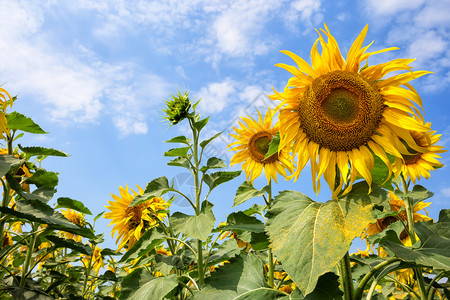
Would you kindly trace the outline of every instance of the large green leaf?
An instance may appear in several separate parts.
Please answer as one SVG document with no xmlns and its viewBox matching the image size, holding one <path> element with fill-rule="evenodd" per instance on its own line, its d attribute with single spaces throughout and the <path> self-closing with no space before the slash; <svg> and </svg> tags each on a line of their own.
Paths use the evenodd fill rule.
<svg viewBox="0 0 450 300">
<path fill-rule="evenodd" d="M 129 206 L 131 207 L 137 205 L 146 201 L 154 197 L 160 197 L 164 194 L 170 190 L 168 179 L 164 176 L 156 178 L 149 183 L 148 184 L 143 194 L 144 195 L 139 195 L 134 198 L 131 202 Z"/>
<path fill-rule="evenodd" d="M 74 250 L 86 255 L 92 255 L 93 251 L 91 247 L 82 243 L 72 240 L 66 239 L 51 235 L 48 235 L 44 237 L 56 245 L 57 248 L 66 248 Z"/>
<path fill-rule="evenodd" d="M 185 168 L 190 169 L 190 164 L 187 158 L 183 157 L 178 157 L 174 159 L 167 163 L 167 165 L 172 166 L 184 167 Z"/>
<path fill-rule="evenodd" d="M 219 229 L 226 231 L 233 231 L 238 230 L 243 231 L 247 231 L 259 233 L 264 232 L 264 224 L 260 220 L 255 217 L 246 215 L 246 214 L 240 211 L 236 212 L 230 214 L 227 219 L 227 224 Z"/>
<path fill-rule="evenodd" d="M 129 274 L 125 277 L 123 279 L 121 283 L 121 289 L 120 300 L 133 299 L 137 299 L 133 297 L 136 291 L 145 284 L 150 281 L 154 278 L 149 271 L 145 268 L 138 268 Z"/>
<path fill-rule="evenodd" d="M 335 266 L 349 249 L 354 238 L 360 235 L 370 222 L 375 221 L 372 214 L 373 200 L 378 201 L 384 196 L 376 194 L 381 190 L 372 188 L 374 194 L 368 195 L 368 189 L 367 184 L 365 189 L 359 189 L 358 185 L 353 193 L 338 200 L 331 200 L 324 203 L 315 202 L 303 194 L 295 191 L 284 191 L 279 194 L 274 205 L 267 215 L 268 219 L 266 227 L 272 242 L 272 248 L 274 253 L 281 262 L 283 267 L 304 294 L 308 294 L 314 290 L 319 276 L 333 270 Z M 359 196 L 354 193 L 359 192 Z"/>
<path fill-rule="evenodd" d="M 221 171 L 210 174 L 206 174 L 204 178 L 204 182 L 208 185 L 211 191 L 212 190 L 219 185 L 223 183 L 231 180 L 240 175 L 242 171 Z"/>
<path fill-rule="evenodd" d="M 155 278 L 141 286 L 139 288 L 132 296 L 126 299 L 145 300 L 160 300 L 165 298 L 165 296 L 178 286 L 177 276 L 174 274 L 168 276 Z"/>
<path fill-rule="evenodd" d="M 10 155 L 0 155 L 0 177 L 2 177 L 13 167 L 20 165 L 22 162 L 20 159 L 14 156 Z"/>
<path fill-rule="evenodd" d="M 240 295 L 263 288 L 267 288 L 263 271 L 264 265 L 260 258 L 254 254 L 243 254 L 234 258 L 230 259 L 229 263 L 216 269 L 205 281 L 206 285 L 200 292 L 195 293 L 193 299 L 212 299 L 210 294 L 215 294 L 214 299 L 235 299 Z"/>
<path fill-rule="evenodd" d="M 407 197 L 413 200 L 415 206 L 418 203 L 431 197 L 435 194 L 424 187 L 420 185 L 415 185 L 412 190 L 407 193 L 406 194 L 399 190 L 396 190 L 395 193 L 398 196 L 402 198 L 406 198 Z"/>
<path fill-rule="evenodd" d="M 387 251 L 404 260 L 409 262 L 413 262 L 425 266 L 430 266 L 437 270 L 450 270 L 450 239 L 440 236 L 428 222 L 416 222 L 414 225 L 415 230 L 420 240 L 421 245 L 418 247 L 408 247 L 404 246 L 393 231 L 388 231 L 387 236 L 380 241 L 380 245 L 386 248 Z"/>
<path fill-rule="evenodd" d="M 297 289 L 293 291 L 290 295 L 279 299 L 280 300 L 338 300 L 342 299 L 343 292 L 339 288 L 340 283 L 339 280 L 339 276 L 331 272 L 330 272 L 323 275 L 319 278 L 316 286 L 313 292 L 310 293 L 305 296 Z"/>
<path fill-rule="evenodd" d="M 263 187 L 261 190 L 255 189 L 252 184 L 246 181 L 241 184 L 236 192 L 235 198 L 234 199 L 234 203 L 233 207 L 243 203 L 248 200 L 255 197 L 259 197 L 263 195 L 269 191 L 271 187 L 267 186 Z"/>
<path fill-rule="evenodd" d="M 189 237 L 198 239 L 202 240 L 206 240 L 214 227 L 215 219 L 212 209 L 213 205 L 208 202 L 202 209 L 199 215 L 187 215 L 183 213 L 179 212 L 175 212 L 170 218 L 170 223 L 175 231 L 185 234 Z"/>
<path fill-rule="evenodd" d="M 53 188 L 57 186 L 58 184 L 58 173 L 47 171 L 43 169 L 37 169 L 36 171 L 31 177 L 27 178 L 26 182 L 29 184 L 35 184 L 38 188 L 41 187 L 46 187 Z"/>
<path fill-rule="evenodd" d="M 208 266 L 210 266 L 215 265 L 224 261 L 227 261 L 239 254 L 241 250 L 237 245 L 236 241 L 234 240 L 228 239 L 222 243 L 215 249 L 212 251 L 211 255 L 208 260 Z"/>
<path fill-rule="evenodd" d="M 26 153 L 28 157 L 43 155 L 44 156 L 54 156 L 65 157 L 69 157 L 70 155 L 62 151 L 49 148 L 39 147 L 22 147 L 19 143 L 18 145 L 19 149 Z"/>
<path fill-rule="evenodd" d="M 91 211 L 81 202 L 80 201 L 65 197 L 61 197 L 57 199 L 57 204 L 56 208 L 67 208 L 72 209 L 85 214 L 92 215 Z"/>
<path fill-rule="evenodd" d="M 140 257 L 144 256 L 158 245 L 165 241 L 165 235 L 162 229 L 158 227 L 153 227 L 145 232 L 128 251 L 124 254 L 120 260 L 120 262 L 128 262 L 136 259 Z"/>
<path fill-rule="evenodd" d="M 40 128 L 40 126 L 35 123 L 32 119 L 17 112 L 12 112 L 6 115 L 8 127 L 13 130 L 19 130 L 31 133 L 40 134 L 44 134 L 48 133 L 46 132 Z"/>
<path fill-rule="evenodd" d="M 207 165 L 202 167 L 200 170 L 201 172 L 205 172 L 210 169 L 216 169 L 225 168 L 226 166 L 222 159 L 216 157 L 212 157 L 208 159 L 207 164 Z"/>
</svg>

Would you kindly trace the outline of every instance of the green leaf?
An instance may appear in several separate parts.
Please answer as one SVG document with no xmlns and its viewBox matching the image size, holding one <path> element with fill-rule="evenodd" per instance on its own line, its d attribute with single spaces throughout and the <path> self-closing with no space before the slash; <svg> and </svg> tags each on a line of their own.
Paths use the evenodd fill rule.
<svg viewBox="0 0 450 300">
<path fill-rule="evenodd" d="M 429 191 L 424 187 L 420 185 L 415 185 L 411 191 L 407 193 L 406 194 L 398 190 L 394 191 L 396 195 L 402 198 L 406 198 L 407 197 L 413 200 L 414 201 L 414 205 L 433 196 L 434 194 L 433 192 Z"/>
<path fill-rule="evenodd" d="M 66 239 L 51 235 L 46 235 L 45 238 L 53 243 L 54 243 L 57 248 L 68 248 L 76 251 L 86 255 L 91 255 L 94 253 L 93 252 L 92 248 L 87 245 L 84 244 L 73 240 Z"/>
<path fill-rule="evenodd" d="M 90 215 L 92 215 L 91 211 L 86 207 L 85 207 L 83 203 L 77 200 L 65 197 L 61 197 L 57 199 L 57 204 L 56 208 L 65 208 L 72 209 L 79 212 Z"/>
<path fill-rule="evenodd" d="M 328 272 L 320 277 L 314 290 L 310 293 L 305 296 L 303 296 L 301 292 L 297 289 L 293 291 L 290 295 L 279 299 L 281 300 L 291 300 L 289 299 L 296 300 L 342 300 L 343 293 L 339 287 L 340 283 L 339 280 L 339 276 L 331 272 Z"/>
<path fill-rule="evenodd" d="M 150 281 L 154 278 L 148 270 L 143 268 L 136 269 L 125 277 L 123 279 L 121 283 L 121 289 L 120 300 L 137 299 L 139 298 L 134 297 L 135 292 L 141 287 L 145 284 Z"/>
<path fill-rule="evenodd" d="M 360 197 L 356 197 L 356 194 L 351 194 L 338 200 L 330 200 L 325 203 L 315 202 L 303 194 L 295 191 L 283 191 L 276 197 L 276 201 L 272 208 L 267 215 L 266 229 L 272 242 L 273 252 L 282 263 L 283 267 L 304 294 L 308 294 L 314 290 L 318 279 L 321 275 L 334 270 L 335 265 L 340 261 L 349 248 L 354 238 L 360 235 L 370 222 L 374 221 L 372 210 L 371 197 L 378 200 L 379 195 L 367 195 L 368 188 L 366 184 L 366 189 L 361 191 Z"/>
<path fill-rule="evenodd" d="M 205 174 L 204 181 L 208 186 L 212 191 L 215 187 L 216 187 L 221 184 L 229 181 L 240 175 L 242 171 L 220 171 L 210 174 Z"/>
<path fill-rule="evenodd" d="M 48 133 L 46 132 L 40 128 L 40 126 L 35 123 L 32 119 L 17 112 L 12 112 L 6 115 L 6 116 L 8 127 L 13 130 L 20 130 L 26 132 L 37 134 L 44 134 Z"/>
<path fill-rule="evenodd" d="M 177 276 L 174 274 L 168 276 L 155 278 L 141 286 L 133 295 L 131 299 L 142 300 L 161 300 L 174 289 L 178 286 Z"/>
<path fill-rule="evenodd" d="M 69 157 L 70 155 L 62 151 L 57 150 L 49 148 L 39 147 L 22 147 L 19 143 L 18 145 L 19 149 L 26 153 L 28 158 L 29 157 L 42 155 L 45 156 L 52 156 L 65 157 Z"/>
<path fill-rule="evenodd" d="M 165 155 L 163 156 L 174 156 L 187 157 L 187 154 L 190 148 L 191 147 L 178 147 L 180 148 L 175 148 L 171 149 L 163 154 Z"/>
<path fill-rule="evenodd" d="M 12 155 L 0 155 L 0 177 L 2 177 L 7 173 L 8 173 L 10 169 L 19 165 L 22 163 L 22 160 Z"/>
<path fill-rule="evenodd" d="M 43 187 L 48 187 L 53 188 L 57 186 L 58 184 L 58 177 L 56 176 L 60 173 L 58 173 L 47 171 L 43 169 L 37 169 L 35 173 L 30 177 L 26 179 L 26 183 L 31 184 L 35 184 L 38 188 Z"/>
<path fill-rule="evenodd" d="M 193 299 L 210 299 L 211 294 L 218 296 L 213 299 L 239 299 L 238 296 L 263 288 L 267 288 L 263 271 L 264 269 L 264 264 L 258 256 L 254 254 L 244 254 L 230 259 L 229 263 L 219 267 L 212 273 L 210 277 L 205 279 L 206 286 L 200 291 L 195 293 Z M 222 291 L 226 293 L 217 292 L 219 291 Z"/>
<path fill-rule="evenodd" d="M 233 207 L 243 203 L 248 200 L 255 197 L 259 197 L 269 192 L 270 188 L 269 186 L 265 186 L 260 190 L 255 189 L 252 184 L 245 181 L 239 187 L 236 192 L 235 198 L 234 199 L 234 203 Z"/>
<path fill-rule="evenodd" d="M 183 143 L 189 145 L 189 144 L 191 140 L 191 139 L 184 136 L 179 136 L 175 137 L 167 141 L 164 142 L 171 143 Z"/>
<path fill-rule="evenodd" d="M 223 132 L 223 131 L 216 134 L 210 138 L 201 142 L 200 145 L 203 149 L 205 147 L 212 141 L 223 133 Z"/>
<path fill-rule="evenodd" d="M 270 157 L 276 153 L 278 153 L 278 149 L 280 141 L 280 137 L 277 133 L 277 135 L 273 136 L 271 141 L 270 141 L 268 150 L 265 156 L 265 160 L 266 159 Z"/>
<path fill-rule="evenodd" d="M 148 183 L 143 195 L 139 195 L 135 197 L 132 201 L 129 206 L 130 207 L 137 205 L 150 199 L 154 197 L 160 197 L 164 194 L 170 190 L 168 179 L 164 176 L 155 179 Z"/>
<path fill-rule="evenodd" d="M 245 214 L 242 211 L 236 212 L 230 214 L 227 219 L 227 224 L 219 229 L 226 231 L 233 231 L 238 230 L 243 231 L 247 231 L 259 233 L 264 232 L 264 223 L 263 223 L 255 217 L 249 216 Z"/>
<path fill-rule="evenodd" d="M 31 193 L 26 193 L 24 192 L 20 194 L 26 199 L 29 200 L 38 200 L 42 202 L 47 203 L 51 200 L 56 192 L 57 192 L 56 189 L 44 187 L 36 189 Z"/>
<path fill-rule="evenodd" d="M 119 262 L 128 262 L 136 259 L 145 255 L 152 250 L 158 245 L 165 241 L 165 236 L 161 228 L 157 227 L 153 227 L 145 232 L 135 243 L 122 257 Z"/>
<path fill-rule="evenodd" d="M 213 205 L 209 203 L 203 207 L 199 215 L 187 215 L 183 213 L 179 212 L 175 212 L 170 218 L 170 223 L 175 231 L 185 234 L 189 237 L 198 239 L 202 240 L 206 240 L 209 236 L 211 232 L 214 227 L 215 219 L 212 210 Z"/>
<path fill-rule="evenodd" d="M 246 213 L 245 214 L 250 216 L 256 214 L 260 215 L 264 213 L 264 212 L 267 208 L 267 205 L 263 205 L 255 204 L 249 208 L 242 212 Z"/>
<path fill-rule="evenodd" d="M 227 239 L 216 248 L 218 249 L 213 250 L 211 255 L 208 260 L 208 266 L 209 266 L 215 265 L 222 262 L 227 261 L 239 254 L 241 252 L 241 248 L 238 247 L 236 241 L 231 239 Z"/>
<path fill-rule="evenodd" d="M 6 289 L 12 295 L 13 299 L 21 300 L 23 299 L 44 300 L 53 300 L 55 299 L 40 289 L 27 287 L 22 287 L 14 285 L 13 286 L 9 285 Z"/>
<path fill-rule="evenodd" d="M 378 185 L 386 188 L 390 190 L 393 190 L 392 185 L 392 181 L 393 177 L 391 172 L 391 174 L 389 174 L 389 169 L 387 165 L 376 155 L 372 155 L 374 156 L 374 166 L 372 170 L 371 171 L 372 178 L 372 182 Z M 395 157 L 391 155 L 388 154 L 388 158 L 391 163 L 393 164 Z"/>
<path fill-rule="evenodd" d="M 226 166 L 222 159 L 216 157 L 212 157 L 208 159 L 207 164 L 207 165 L 202 167 L 200 170 L 201 172 L 205 172 L 210 169 L 225 168 Z"/>
<path fill-rule="evenodd" d="M 193 126 L 194 126 L 195 129 L 199 132 L 201 131 L 203 127 L 207 124 L 209 120 L 209 115 L 208 117 L 198 121 L 199 122 L 194 122 Z"/>
<path fill-rule="evenodd" d="M 414 228 L 420 240 L 421 244 L 419 247 L 407 247 L 403 245 L 396 235 L 393 238 L 393 231 L 389 231 L 392 235 L 385 238 L 380 241 L 380 245 L 386 248 L 387 251 L 404 260 L 410 262 L 414 262 L 420 265 L 433 267 L 436 270 L 450 270 L 450 239 L 440 236 L 437 232 L 433 231 L 433 227 L 428 222 L 415 222 Z"/>
<path fill-rule="evenodd" d="M 101 212 L 94 217 L 94 222 L 95 222 L 106 212 L 103 211 Z"/>
<path fill-rule="evenodd" d="M 190 164 L 187 158 L 183 157 L 178 157 L 170 161 L 167 165 L 172 166 L 184 167 L 185 168 L 190 169 Z"/>
</svg>

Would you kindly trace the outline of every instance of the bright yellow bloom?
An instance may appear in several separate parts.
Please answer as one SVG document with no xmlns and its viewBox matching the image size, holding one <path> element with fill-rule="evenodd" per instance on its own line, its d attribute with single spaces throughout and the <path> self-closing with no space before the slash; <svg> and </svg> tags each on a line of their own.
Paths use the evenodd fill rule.
<svg viewBox="0 0 450 300">
<path fill-rule="evenodd" d="M 112 220 L 108 226 L 114 224 L 111 234 L 113 238 L 117 232 L 117 239 L 116 243 L 120 242 L 118 248 L 119 252 L 128 242 L 128 248 L 129 250 L 142 235 L 145 230 L 158 225 L 157 221 L 158 219 L 162 221 L 168 214 L 159 211 L 166 210 L 170 204 L 159 197 L 155 197 L 149 200 L 135 206 L 129 207 L 130 204 L 135 197 L 144 193 L 143 189 L 138 186 L 139 194 L 125 186 L 125 189 L 120 186 L 120 196 L 118 196 L 111 194 L 115 201 L 107 201 L 111 206 L 104 206 L 111 211 L 107 213 L 103 217 Z"/>
<path fill-rule="evenodd" d="M 272 177 L 276 183 L 278 173 L 286 177 L 286 169 L 292 173 L 292 160 L 289 156 L 289 148 L 279 148 L 279 152 L 267 158 L 265 158 L 267 152 L 269 148 L 269 144 L 278 131 L 279 127 L 277 122 L 272 128 L 272 121 L 275 111 L 268 108 L 267 112 L 264 119 L 258 110 L 259 117 L 257 121 L 250 117 L 244 118 L 239 123 L 241 128 L 234 128 L 236 134 L 229 134 L 237 140 L 229 145 L 231 151 L 239 151 L 231 158 L 231 165 L 242 163 L 242 169 L 246 172 L 247 180 L 253 184 L 253 180 L 260 176 L 263 170 L 269 183 Z"/>
<path fill-rule="evenodd" d="M 91 265 L 92 263 L 92 270 L 98 275 L 100 268 L 104 267 L 103 257 L 102 257 L 101 253 L 102 249 L 96 245 L 93 251 L 93 255 Z M 89 256 L 83 255 L 82 261 L 84 266 L 88 268 L 89 262 L 91 260 L 91 256 Z"/>
<path fill-rule="evenodd" d="M 75 224 L 80 226 L 84 226 L 86 223 L 85 219 L 83 214 L 74 210 L 70 209 L 65 209 L 61 210 L 61 212 L 69 221 Z M 61 233 L 63 237 L 67 238 L 68 239 L 73 239 L 74 241 L 81 242 L 83 238 L 79 235 L 74 234 L 69 232 L 62 231 Z"/>
<path fill-rule="evenodd" d="M 378 220 L 374 223 L 369 225 L 366 230 L 363 236 L 371 236 L 376 233 L 381 232 L 385 229 L 391 224 L 400 220 L 407 223 L 407 217 L 403 200 L 390 191 L 389 196 L 390 200 L 389 200 L 391 211 L 398 212 L 399 214 L 395 216 L 389 216 Z M 424 209 L 432 203 L 422 201 L 418 203 L 414 206 L 414 212 L 413 216 L 414 218 L 414 222 L 421 221 L 427 221 L 432 220 L 428 215 L 427 211 Z M 400 238 L 404 244 L 410 243 L 409 237 L 405 230 L 400 234 Z M 423 209 L 427 215 L 417 213 Z M 399 211 L 403 208 L 403 211 L 399 212 Z"/>
<path fill-rule="evenodd" d="M 416 145 L 409 131 L 426 132 L 430 129 L 419 121 L 416 116 L 422 117 L 415 105 L 422 107 L 422 103 L 418 94 L 408 82 L 431 72 L 425 71 L 412 71 L 409 65 L 414 59 L 397 59 L 377 65 L 361 67 L 361 63 L 367 60 L 372 55 L 396 49 L 388 48 L 373 52 L 366 52 L 370 45 L 362 47 L 368 28 L 364 28 L 348 51 L 346 59 L 341 55 L 337 42 L 325 24 L 325 30 L 318 31 L 319 35 L 311 50 L 311 65 L 294 53 L 287 51 L 281 51 L 289 56 L 297 63 L 297 67 L 284 64 L 276 64 L 294 75 L 288 82 L 284 91 L 270 96 L 274 100 L 282 100 L 279 119 L 280 125 L 281 149 L 287 145 L 292 145 L 292 150 L 298 159 L 298 165 L 293 176 L 296 180 L 309 160 L 310 161 L 314 190 L 318 193 L 320 189 L 320 180 L 323 175 L 335 197 L 346 186 L 344 192 L 349 192 L 357 176 L 361 176 L 371 185 L 372 177 L 370 172 L 374 165 L 374 156 L 377 156 L 393 171 L 387 153 L 401 159 L 403 154 L 408 154 L 407 148 L 403 142 L 410 148 L 418 152 L 427 152 L 424 148 Z M 391 71 L 407 71 L 397 75 L 386 77 Z M 319 42 L 322 49 L 320 54 L 318 50 Z M 335 187 L 336 178 L 339 184 Z"/>
<path fill-rule="evenodd" d="M 442 153 L 447 151 L 441 146 L 435 145 L 440 139 L 441 135 L 435 135 L 436 131 L 418 132 L 410 131 L 411 135 L 417 145 L 426 149 L 427 151 L 423 153 L 409 149 L 412 155 L 403 155 L 403 159 L 397 158 L 398 162 L 394 166 L 393 171 L 397 173 L 399 170 L 405 179 L 410 178 L 415 185 L 416 179 L 420 180 L 421 176 L 428 179 L 430 176 L 430 171 L 443 166 L 437 159 L 441 157 L 436 153 Z M 397 166 L 401 166 L 398 170 Z"/>
<path fill-rule="evenodd" d="M 4 89 L 0 87 L 0 134 L 1 136 L 4 132 L 5 133 L 9 136 L 9 127 L 8 129 L 5 113 L 6 108 L 9 101 L 10 106 L 12 107 L 13 102 L 12 98 L 8 92 Z"/>
</svg>

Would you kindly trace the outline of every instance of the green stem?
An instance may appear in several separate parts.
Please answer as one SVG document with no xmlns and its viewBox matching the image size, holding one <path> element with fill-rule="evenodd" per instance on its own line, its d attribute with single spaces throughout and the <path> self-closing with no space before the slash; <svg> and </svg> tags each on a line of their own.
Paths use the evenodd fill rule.
<svg viewBox="0 0 450 300">
<path fill-rule="evenodd" d="M 33 253 L 35 248 L 38 235 L 39 234 L 33 234 L 32 236 L 31 234 L 31 239 L 27 244 L 27 252 L 24 264 L 22 270 L 22 277 L 20 283 L 20 287 L 25 287 L 29 267 L 31 263 Z M 36 231 L 39 226 L 38 224 L 32 223 L 32 231 Z"/>
<path fill-rule="evenodd" d="M 405 205 L 405 209 L 407 216 L 408 229 L 410 236 L 412 246 L 417 242 L 416 236 L 414 228 L 414 204 L 412 199 L 408 197 L 404 197 L 403 201 Z M 422 271 L 420 267 L 413 267 L 413 269 L 416 279 L 417 280 L 421 298 L 423 300 L 427 300 L 425 284 Z M 401 176 L 404 194 L 408 194 L 408 185 L 405 179 L 402 174 Z"/>
<path fill-rule="evenodd" d="M 369 271 L 363 278 L 360 282 L 355 291 L 355 295 L 354 299 L 358 300 L 362 299 L 362 296 L 365 286 L 370 279 L 375 273 L 383 268 L 400 260 L 399 258 L 391 258 L 379 264 Z"/>
<path fill-rule="evenodd" d="M 89 276 L 92 266 L 92 261 L 94 254 L 95 246 L 94 244 L 92 248 L 91 246 L 93 252 L 91 256 L 90 257 L 88 265 L 86 269 L 85 270 L 85 277 L 84 281 L 83 288 L 82 296 L 84 297 L 87 291 L 87 284 Z"/>
<path fill-rule="evenodd" d="M 268 282 L 269 286 L 273 288 L 275 287 L 274 282 L 274 268 L 273 253 L 271 248 L 269 245 L 268 256 Z M 272 191 L 271 178 L 269 181 L 268 187 L 269 185 L 268 195 L 268 199 L 267 204 L 269 210 L 271 207 L 272 201 L 271 203 L 272 197 Z"/>
<path fill-rule="evenodd" d="M 339 266 L 340 276 L 341 280 L 341 284 L 344 294 L 344 299 L 347 300 L 353 300 L 354 298 L 354 289 L 350 263 L 350 257 L 348 251 L 347 252 L 341 260 L 340 259 Z"/>
<path fill-rule="evenodd" d="M 437 275 L 433 278 L 429 284 L 429 285 L 426 290 L 426 294 L 428 295 L 428 299 L 431 300 L 433 299 L 433 294 L 434 296 L 435 289 L 432 287 L 434 283 L 439 281 L 439 280 L 445 276 L 446 276 L 447 272 L 445 271 L 443 271 Z"/>
</svg>

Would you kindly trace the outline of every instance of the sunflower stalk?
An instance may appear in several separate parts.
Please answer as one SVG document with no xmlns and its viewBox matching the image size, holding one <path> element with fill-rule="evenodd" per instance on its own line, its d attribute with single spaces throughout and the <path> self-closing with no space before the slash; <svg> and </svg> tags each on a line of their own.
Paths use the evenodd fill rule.
<svg viewBox="0 0 450 300">
<path fill-rule="evenodd" d="M 269 245 L 268 254 L 268 282 L 269 286 L 273 288 L 275 287 L 274 282 L 274 264 L 273 253 L 271 248 Z M 271 209 L 272 199 L 272 180 L 269 180 L 269 182 L 268 186 L 269 186 L 268 194 L 267 207 L 269 211 Z"/>
<path fill-rule="evenodd" d="M 350 258 L 348 250 L 347 252 L 340 261 L 339 260 L 338 267 L 341 280 L 341 286 L 343 290 L 344 294 L 344 299 L 347 300 L 351 300 L 355 299 L 354 296 L 354 290 L 352 274 L 351 275 Z"/>
<path fill-rule="evenodd" d="M 409 197 L 404 197 L 403 201 L 405 205 L 405 209 L 407 217 L 408 232 L 411 240 L 411 244 L 413 245 L 417 242 L 416 235 L 414 228 L 414 205 L 413 200 Z M 413 267 L 413 269 L 418 285 L 420 293 L 421 300 L 426 300 L 427 298 L 425 284 L 422 271 L 420 267 Z M 408 194 L 408 185 L 403 175 L 401 175 L 402 185 L 404 194 Z"/>
</svg>

